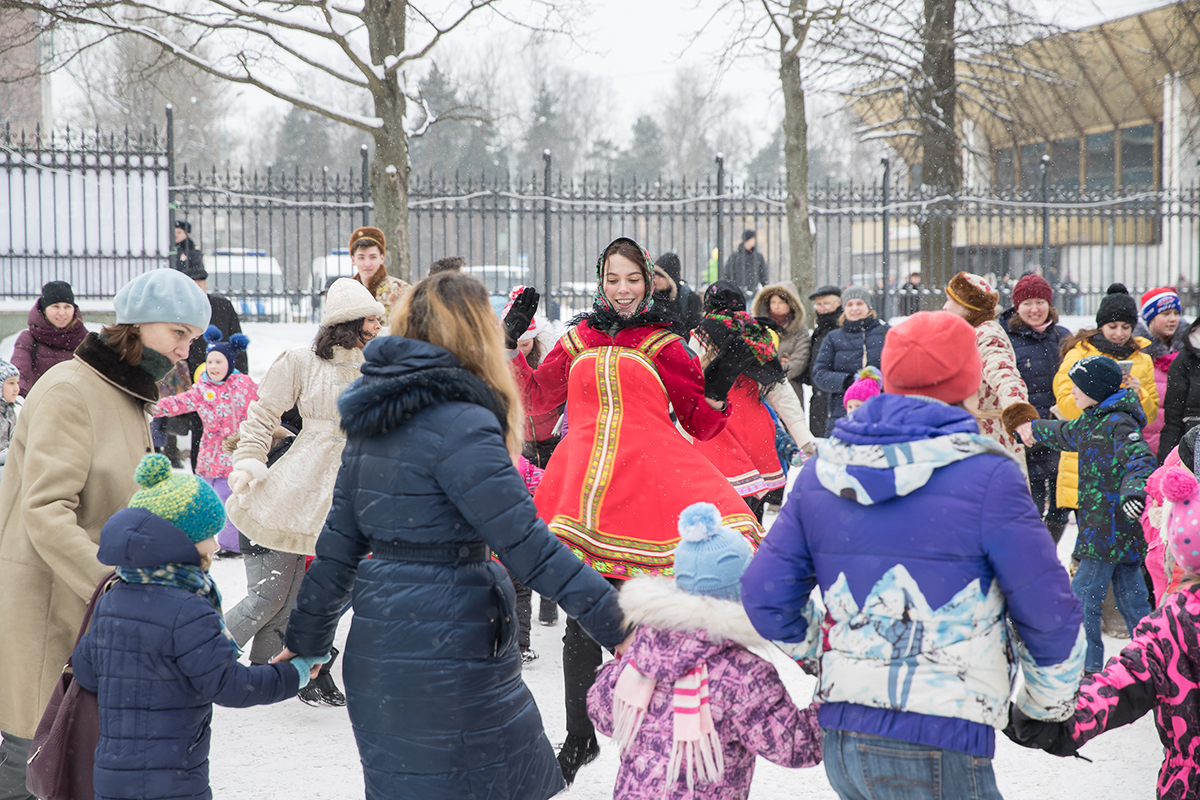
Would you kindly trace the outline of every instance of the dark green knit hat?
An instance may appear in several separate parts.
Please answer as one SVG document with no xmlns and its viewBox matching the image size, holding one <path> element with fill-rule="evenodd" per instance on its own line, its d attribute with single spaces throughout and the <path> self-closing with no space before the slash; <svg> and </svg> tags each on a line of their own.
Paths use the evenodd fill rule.
<svg viewBox="0 0 1200 800">
<path fill-rule="evenodd" d="M 193 475 L 172 472 L 170 460 L 162 454 L 151 454 L 144 456 L 135 473 L 135 480 L 142 487 L 129 502 L 129 508 L 142 508 L 172 523 L 183 531 L 193 543 L 198 543 L 216 535 L 225 524 L 226 518 L 223 506 L 215 491 L 205 481 Z"/>
</svg>

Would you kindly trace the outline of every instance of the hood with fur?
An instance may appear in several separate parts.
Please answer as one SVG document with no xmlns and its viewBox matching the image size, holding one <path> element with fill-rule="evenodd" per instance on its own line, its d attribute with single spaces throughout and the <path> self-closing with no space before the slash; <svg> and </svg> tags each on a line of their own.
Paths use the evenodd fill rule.
<svg viewBox="0 0 1200 800">
<path fill-rule="evenodd" d="M 786 326 L 785 331 L 787 335 L 795 334 L 800 328 L 804 327 L 806 320 L 806 312 L 796 293 L 788 283 L 779 283 L 761 288 L 754 298 L 751 307 L 753 316 L 770 318 L 770 299 L 775 296 L 781 297 L 791 308 L 793 316 L 791 323 Z"/>
<path fill-rule="evenodd" d="M 698 663 L 729 647 L 764 647 L 769 644 L 754 628 L 740 602 L 689 594 L 677 588 L 673 579 L 660 576 L 642 575 L 627 581 L 619 594 L 619 601 L 627 624 L 654 628 L 659 635 L 636 637 L 629 650 L 642 674 L 660 681 L 675 681 Z"/>
</svg>

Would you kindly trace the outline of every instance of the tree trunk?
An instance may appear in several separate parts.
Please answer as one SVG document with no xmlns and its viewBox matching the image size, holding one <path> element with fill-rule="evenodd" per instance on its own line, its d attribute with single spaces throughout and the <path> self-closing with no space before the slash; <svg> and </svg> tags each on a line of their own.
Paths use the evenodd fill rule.
<svg viewBox="0 0 1200 800">
<path fill-rule="evenodd" d="M 372 88 L 375 115 L 382 119 L 383 125 L 374 132 L 375 151 L 369 174 L 376 226 L 382 230 L 387 240 L 389 274 L 410 282 L 412 278 L 408 210 L 408 187 L 409 165 L 407 136 L 404 126 L 406 99 L 397 74 L 391 78 L 378 81 Z M 372 63 L 382 68 L 387 57 L 403 53 L 405 49 L 407 3 L 402 0 L 365 0 L 363 20 L 369 33 L 369 50 Z"/>
<path fill-rule="evenodd" d="M 790 48 L 781 42 L 780 76 L 785 110 L 784 127 L 784 154 L 787 194 L 785 203 L 789 244 L 790 274 L 803 302 L 815 288 L 813 238 L 809 223 L 807 126 L 805 112 L 805 93 L 803 85 L 799 52 L 805 33 L 799 29 L 800 0 L 793 0 L 792 18 L 796 44 Z"/>
<path fill-rule="evenodd" d="M 918 111 L 921 121 L 923 158 L 921 183 L 929 187 L 935 195 L 953 194 L 960 188 L 961 170 L 958 157 L 958 141 L 955 120 L 956 93 L 955 54 L 955 0 L 924 0 L 925 15 L 921 87 L 917 94 Z M 927 215 L 921 224 L 921 263 L 926 282 L 934 289 L 946 286 L 955 273 L 954 250 L 955 209 L 953 202 L 942 202 L 929 205 Z M 940 293 L 925 296 L 925 308 L 941 308 Z"/>
<path fill-rule="evenodd" d="M 391 107 L 376 104 L 376 112 L 384 121 L 384 125 L 374 133 L 375 151 L 369 174 L 376 226 L 384 232 L 388 247 L 387 265 L 389 274 L 406 281 L 412 281 L 408 204 L 408 142 L 403 126 L 405 100 L 402 93 Z"/>
</svg>

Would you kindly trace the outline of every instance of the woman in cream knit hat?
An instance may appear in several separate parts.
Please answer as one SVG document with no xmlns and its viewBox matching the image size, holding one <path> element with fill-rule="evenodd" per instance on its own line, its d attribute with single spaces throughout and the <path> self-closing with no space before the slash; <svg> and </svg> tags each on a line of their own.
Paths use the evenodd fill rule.
<svg viewBox="0 0 1200 800">
<path fill-rule="evenodd" d="M 240 647 L 253 637 L 250 662 L 263 664 L 283 649 L 286 624 L 304 573 L 305 555 L 312 555 L 329 510 L 344 442 L 337 405 L 338 396 L 359 377 L 363 346 L 379 333 L 384 308 L 360 283 L 348 278 L 335 281 L 328 293 L 321 327 L 312 346 L 284 352 L 269 369 L 259 388 L 259 398 L 248 406 L 246 420 L 239 426 L 239 439 L 228 481 L 232 494 L 225 506 L 230 519 L 248 539 L 269 551 L 245 556 L 249 595 L 225 615 L 228 627 Z M 282 414 L 296 405 L 304 427 L 287 453 L 267 469 L 267 455 Z"/>
</svg>

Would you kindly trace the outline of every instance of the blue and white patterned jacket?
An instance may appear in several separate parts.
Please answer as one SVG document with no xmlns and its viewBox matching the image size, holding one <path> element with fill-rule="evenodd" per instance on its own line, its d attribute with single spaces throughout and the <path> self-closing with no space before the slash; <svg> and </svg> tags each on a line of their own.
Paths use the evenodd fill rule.
<svg viewBox="0 0 1200 800">
<path fill-rule="evenodd" d="M 743 577 L 743 602 L 753 624 L 766 638 L 795 644 L 807 640 L 820 646 L 821 727 L 862 732 L 991 757 L 994 751 L 994 729 L 1005 725 L 1018 664 L 1024 678 L 1014 700 L 1028 715 L 1057 720 L 1071 715 L 1085 651 L 1080 608 L 1045 527 L 1039 519 L 1020 468 L 1000 446 L 980 434 L 973 418 L 964 410 L 926 399 L 885 394 L 869 401 L 850 418 L 839 421 L 830 439 L 803 469 L 780 516 Z M 805 610 L 813 587 L 819 585 L 826 609 L 822 619 Z M 822 636 L 812 636 L 810 621 L 820 626 Z"/>
</svg>

